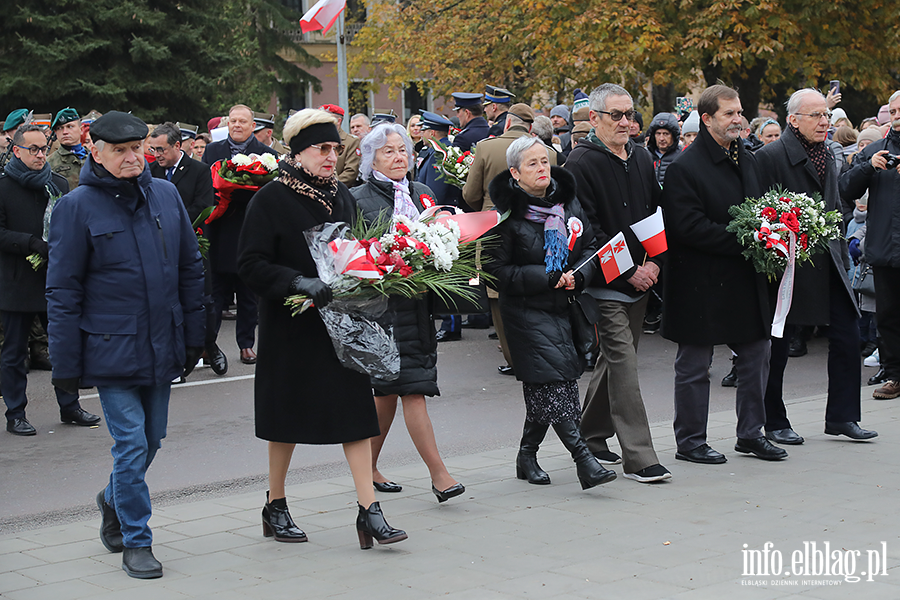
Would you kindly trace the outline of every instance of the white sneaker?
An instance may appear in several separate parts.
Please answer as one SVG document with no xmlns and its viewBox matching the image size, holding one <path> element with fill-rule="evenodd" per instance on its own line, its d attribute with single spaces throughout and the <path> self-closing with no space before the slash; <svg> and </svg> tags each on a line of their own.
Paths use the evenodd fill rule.
<svg viewBox="0 0 900 600">
<path fill-rule="evenodd" d="M 864 363 L 865 367 L 880 367 L 880 361 L 879 352 L 877 348 L 869 357 L 865 358 Z"/>
</svg>

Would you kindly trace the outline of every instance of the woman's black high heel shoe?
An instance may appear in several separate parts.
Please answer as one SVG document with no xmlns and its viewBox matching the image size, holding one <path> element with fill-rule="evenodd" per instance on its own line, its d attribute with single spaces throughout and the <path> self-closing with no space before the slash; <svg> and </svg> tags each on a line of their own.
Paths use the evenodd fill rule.
<svg viewBox="0 0 900 600">
<path fill-rule="evenodd" d="M 373 538 L 380 544 L 389 544 L 401 541 L 408 538 L 405 531 L 393 528 L 387 523 L 378 502 L 373 502 L 367 510 L 358 504 L 359 510 L 357 521 L 357 529 L 361 549 L 370 549 L 373 545 Z"/>
<path fill-rule="evenodd" d="M 462 483 L 458 483 L 445 490 L 440 491 L 432 484 L 432 491 L 438 499 L 439 503 L 443 503 L 452 498 L 460 495 L 465 492 L 465 488 Z"/>
<path fill-rule="evenodd" d="M 286 499 L 277 499 L 270 503 L 268 500 L 268 491 L 267 493 L 267 501 L 262 510 L 262 525 L 264 537 L 274 537 L 275 541 L 282 542 L 293 543 L 306 542 L 308 538 L 306 534 L 298 527 L 294 523 L 287 507 Z"/>
</svg>

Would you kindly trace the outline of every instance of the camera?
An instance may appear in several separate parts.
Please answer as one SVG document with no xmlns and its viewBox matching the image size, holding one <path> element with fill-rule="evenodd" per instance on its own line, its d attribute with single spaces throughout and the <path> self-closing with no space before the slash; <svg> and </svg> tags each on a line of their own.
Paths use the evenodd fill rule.
<svg viewBox="0 0 900 600">
<path fill-rule="evenodd" d="M 891 154 L 885 155 L 886 162 L 885 169 L 889 170 L 891 169 L 895 169 L 900 162 L 900 156 Z"/>
</svg>

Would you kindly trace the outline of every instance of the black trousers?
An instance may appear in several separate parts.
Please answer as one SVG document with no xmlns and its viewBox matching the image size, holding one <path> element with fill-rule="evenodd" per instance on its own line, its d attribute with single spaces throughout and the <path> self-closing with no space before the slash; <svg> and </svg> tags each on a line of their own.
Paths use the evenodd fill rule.
<svg viewBox="0 0 900 600">
<path fill-rule="evenodd" d="M 833 422 L 858 422 L 861 417 L 861 396 L 860 389 L 861 369 L 859 351 L 859 329 L 856 311 L 837 273 L 832 270 L 830 274 L 830 321 L 827 333 L 829 341 L 827 364 L 828 385 L 825 420 Z M 772 344 L 769 374 L 765 396 L 766 431 L 791 428 L 783 398 L 783 385 L 784 373 L 788 360 L 788 351 L 791 337 L 797 326 L 786 326 L 782 338 L 772 338 Z"/>
<path fill-rule="evenodd" d="M 222 313 L 230 304 L 232 297 L 237 297 L 236 339 L 239 349 L 253 348 L 255 341 L 255 330 L 258 323 L 258 303 L 256 294 L 247 287 L 236 273 L 228 273 L 212 272 L 213 296 L 215 303 L 215 330 L 217 335 L 221 325 Z"/>
<path fill-rule="evenodd" d="M 877 329 L 881 340 L 879 347 L 879 354 L 881 366 L 885 369 L 885 375 L 888 380 L 900 381 L 900 269 L 891 267 L 882 267 L 874 266 Z"/>
<path fill-rule="evenodd" d="M 39 318 L 45 330 L 47 326 L 47 313 L 21 312 L 12 312 L 2 311 L 0 313 L 5 333 L 5 337 L 0 354 L 0 378 L 3 388 L 3 398 L 7 406 L 6 415 L 7 420 L 25 417 L 27 377 L 25 362 L 28 351 L 29 336 L 35 316 Z M 77 394 L 70 394 L 54 387 L 61 412 L 71 412 L 80 407 Z"/>
</svg>

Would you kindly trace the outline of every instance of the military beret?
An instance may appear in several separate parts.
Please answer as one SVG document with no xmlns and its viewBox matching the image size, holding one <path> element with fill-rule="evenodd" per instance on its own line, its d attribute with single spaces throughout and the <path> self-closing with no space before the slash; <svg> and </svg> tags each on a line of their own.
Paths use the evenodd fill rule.
<svg viewBox="0 0 900 600">
<path fill-rule="evenodd" d="M 9 131 L 23 124 L 29 113 L 28 109 L 16 109 L 9 114 L 6 119 L 3 126 L 3 131 Z"/>
<path fill-rule="evenodd" d="M 337 105 L 333 104 L 325 104 L 320 107 L 320 109 L 333 114 L 338 115 L 342 117 L 345 116 L 345 112 L 343 108 Z"/>
<path fill-rule="evenodd" d="M 481 104 L 483 95 L 474 93 L 462 93 L 458 92 L 451 94 L 455 102 L 454 110 L 465 108 Z"/>
<path fill-rule="evenodd" d="M 80 121 L 80 117 L 75 109 L 71 108 L 66 108 L 57 112 L 51 124 L 52 129 L 55 129 L 60 126 L 73 121 Z"/>
<path fill-rule="evenodd" d="M 495 86 L 486 85 L 484 97 L 484 104 L 496 103 L 500 104 L 504 103 L 509 104 L 515 96 L 507 89 Z"/>
<path fill-rule="evenodd" d="M 453 124 L 451 121 L 436 113 L 419 109 L 422 116 L 422 129 L 425 130 L 430 129 L 440 131 L 448 131 Z"/>
<path fill-rule="evenodd" d="M 96 119 L 90 126 L 90 134 L 93 142 L 102 141 L 109 143 L 124 143 L 132 141 L 143 140 L 148 135 L 149 129 L 145 122 L 131 114 L 118 111 L 111 111 Z"/>
<path fill-rule="evenodd" d="M 509 113 L 517 117 L 530 124 L 534 122 L 534 114 L 533 110 L 529 105 L 522 103 L 518 103 L 511 106 L 509 110 Z"/>
<path fill-rule="evenodd" d="M 589 122 L 582 121 L 576 124 L 572 130 L 572 133 L 588 133 L 591 131 L 592 127 Z"/>
</svg>

